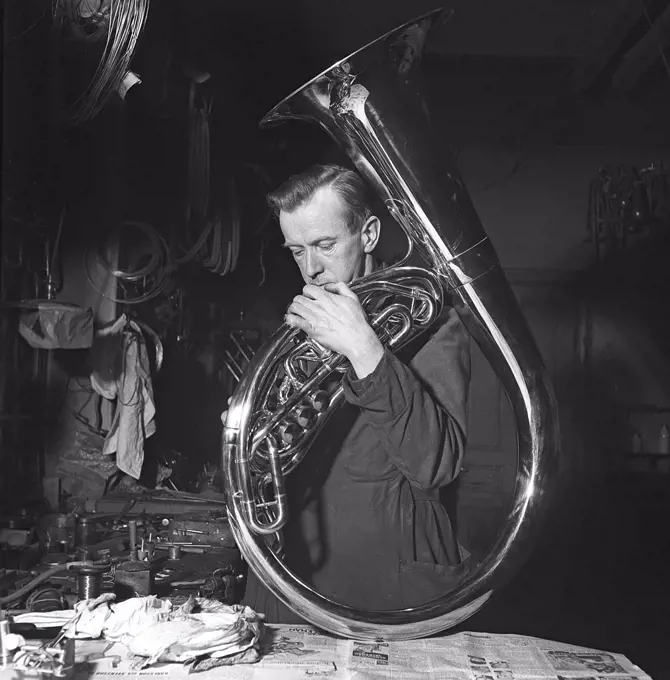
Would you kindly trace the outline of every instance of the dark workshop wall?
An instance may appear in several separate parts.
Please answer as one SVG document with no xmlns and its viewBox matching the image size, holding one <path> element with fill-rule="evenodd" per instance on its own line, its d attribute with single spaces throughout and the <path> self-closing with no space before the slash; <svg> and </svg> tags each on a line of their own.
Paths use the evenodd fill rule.
<svg viewBox="0 0 670 680">
<path fill-rule="evenodd" d="M 131 90 L 125 103 L 117 99 L 94 121 L 59 138 L 58 173 L 47 171 L 53 161 L 41 162 L 54 126 L 48 115 L 55 103 L 48 82 L 48 24 L 40 23 L 6 47 L 5 77 L 4 158 L 10 198 L 25 194 L 24 205 L 34 207 L 46 202 L 52 224 L 63 201 L 68 201 L 62 248 L 63 288 L 59 298 L 96 308 L 100 323 L 111 320 L 118 311 L 89 285 L 81 264 L 83 245 L 97 242 L 109 227 L 124 217 L 145 219 L 163 230 L 177 217 L 183 190 L 186 128 L 183 114 L 187 96 L 186 67 L 212 72 L 203 92 L 212 96 L 212 161 L 220 173 L 246 160 L 261 163 L 274 183 L 314 162 L 342 158 L 322 132 L 306 124 L 289 124 L 261 133 L 256 127 L 261 116 L 281 98 L 341 55 L 339 46 L 319 39 L 329 21 L 328 13 L 312 22 L 315 6 L 306 14 L 301 3 L 155 3 L 134 64 L 144 82 Z M 555 368 L 568 413 L 579 413 L 578 402 L 570 401 L 575 382 L 564 377 L 574 359 L 581 318 L 578 304 L 580 289 L 565 286 L 573 273 L 589 269 L 593 259 L 592 247 L 585 242 L 588 183 L 606 162 L 643 164 L 668 158 L 669 152 L 657 149 L 634 117 L 610 113 L 605 127 L 594 106 L 580 135 L 568 134 L 578 124 L 562 125 L 560 136 L 540 123 L 551 119 L 553 88 L 564 72 L 565 61 L 544 55 L 532 69 L 512 59 L 492 68 L 493 59 L 447 59 L 433 55 L 425 62 L 436 117 L 442 121 L 480 216 L 510 276 L 532 290 L 532 309 L 552 312 L 531 315 L 546 361 Z M 238 271 L 222 280 L 194 271 L 186 272 L 198 318 L 222 326 L 241 317 L 268 332 L 281 318 L 284 307 L 301 284 L 289 257 L 279 247 L 278 228 L 269 226 L 262 257 L 257 240 L 248 234 Z M 170 434 L 175 442 L 187 441 L 206 422 L 211 428 L 203 447 L 215 456 L 216 415 L 226 398 L 195 387 L 179 391 L 180 375 L 197 376 L 175 357 L 175 372 L 163 374 L 165 392 L 180 398 L 164 400 L 163 416 L 166 427 L 185 422 L 181 431 Z M 71 97 L 88 71 L 70 71 L 77 58 L 77 45 L 68 45 L 60 59 L 63 97 Z M 40 3 L 7 3 L 14 13 L 12 36 L 18 36 L 39 17 Z M 579 441 L 580 424 L 565 418 L 569 456 L 578 460 L 590 455 Z M 211 357 L 218 349 L 216 337 L 190 357 L 211 374 Z M 499 480 L 508 479 L 513 463 L 506 453 Z M 346 38 L 352 41 L 367 30 L 364 24 Z M 620 132 L 627 145 L 616 145 Z M 260 200 L 252 190 L 247 200 Z M 201 394 L 203 401 L 186 396 Z M 524 101 L 532 114 L 524 114 Z"/>
</svg>

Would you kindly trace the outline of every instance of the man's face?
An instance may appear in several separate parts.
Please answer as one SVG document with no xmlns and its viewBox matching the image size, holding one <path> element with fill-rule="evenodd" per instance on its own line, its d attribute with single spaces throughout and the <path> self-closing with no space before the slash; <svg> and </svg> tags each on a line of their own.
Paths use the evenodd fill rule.
<svg viewBox="0 0 670 680">
<path fill-rule="evenodd" d="M 348 284 L 366 273 L 367 254 L 373 250 L 377 240 L 379 222 L 376 217 L 368 220 L 363 228 L 351 231 L 347 222 L 347 210 L 340 196 L 330 187 L 323 187 L 316 191 L 311 200 L 290 213 L 281 211 L 279 215 L 280 226 L 284 236 L 286 246 L 291 252 L 306 283 L 322 286 L 329 283 L 343 282 Z"/>
</svg>

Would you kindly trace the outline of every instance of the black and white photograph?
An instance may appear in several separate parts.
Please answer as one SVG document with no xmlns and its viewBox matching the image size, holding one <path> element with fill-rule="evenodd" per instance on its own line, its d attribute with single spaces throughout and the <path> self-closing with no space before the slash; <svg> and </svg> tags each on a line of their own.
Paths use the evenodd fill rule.
<svg viewBox="0 0 670 680">
<path fill-rule="evenodd" d="M 670 0 L 26 0 L 4 0 L 2 11 L 0 221 L 0 680 L 107 680 L 155 675 L 173 678 L 420 678 L 522 680 L 669 680 L 670 597 Z"/>
</svg>

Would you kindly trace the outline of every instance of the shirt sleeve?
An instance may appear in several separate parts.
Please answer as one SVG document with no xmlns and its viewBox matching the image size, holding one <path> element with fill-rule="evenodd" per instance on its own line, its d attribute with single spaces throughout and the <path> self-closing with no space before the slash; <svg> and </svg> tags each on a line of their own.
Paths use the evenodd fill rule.
<svg viewBox="0 0 670 680">
<path fill-rule="evenodd" d="M 449 307 L 446 318 L 436 331 L 407 364 L 387 349 L 375 371 L 361 379 L 357 379 L 352 371 L 348 371 L 343 382 L 345 398 L 350 403 L 359 407 L 367 420 L 384 443 L 395 466 L 415 486 L 423 490 L 432 490 L 448 484 L 459 474 L 466 442 L 467 400 L 470 376 L 470 353 L 469 336 L 454 309 Z"/>
</svg>

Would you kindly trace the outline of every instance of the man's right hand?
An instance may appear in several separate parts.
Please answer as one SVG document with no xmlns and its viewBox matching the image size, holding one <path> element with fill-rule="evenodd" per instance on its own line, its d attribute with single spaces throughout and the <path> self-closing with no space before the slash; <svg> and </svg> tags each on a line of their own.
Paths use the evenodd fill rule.
<svg viewBox="0 0 670 680">
<path fill-rule="evenodd" d="M 221 421 L 223 426 L 225 427 L 226 423 L 227 415 L 228 411 L 227 409 L 222 412 L 221 417 Z M 229 405 L 232 398 L 233 397 L 229 397 L 227 401 L 228 405 Z"/>
<path fill-rule="evenodd" d="M 288 308 L 285 320 L 290 325 L 301 329 L 309 336 L 330 350 L 343 355 L 349 360 L 359 380 L 372 373 L 380 362 L 384 354 L 384 347 L 369 323 L 364 309 L 357 296 L 346 283 L 329 283 L 322 287 L 309 284 L 303 288 L 302 295 L 296 296 Z"/>
</svg>

